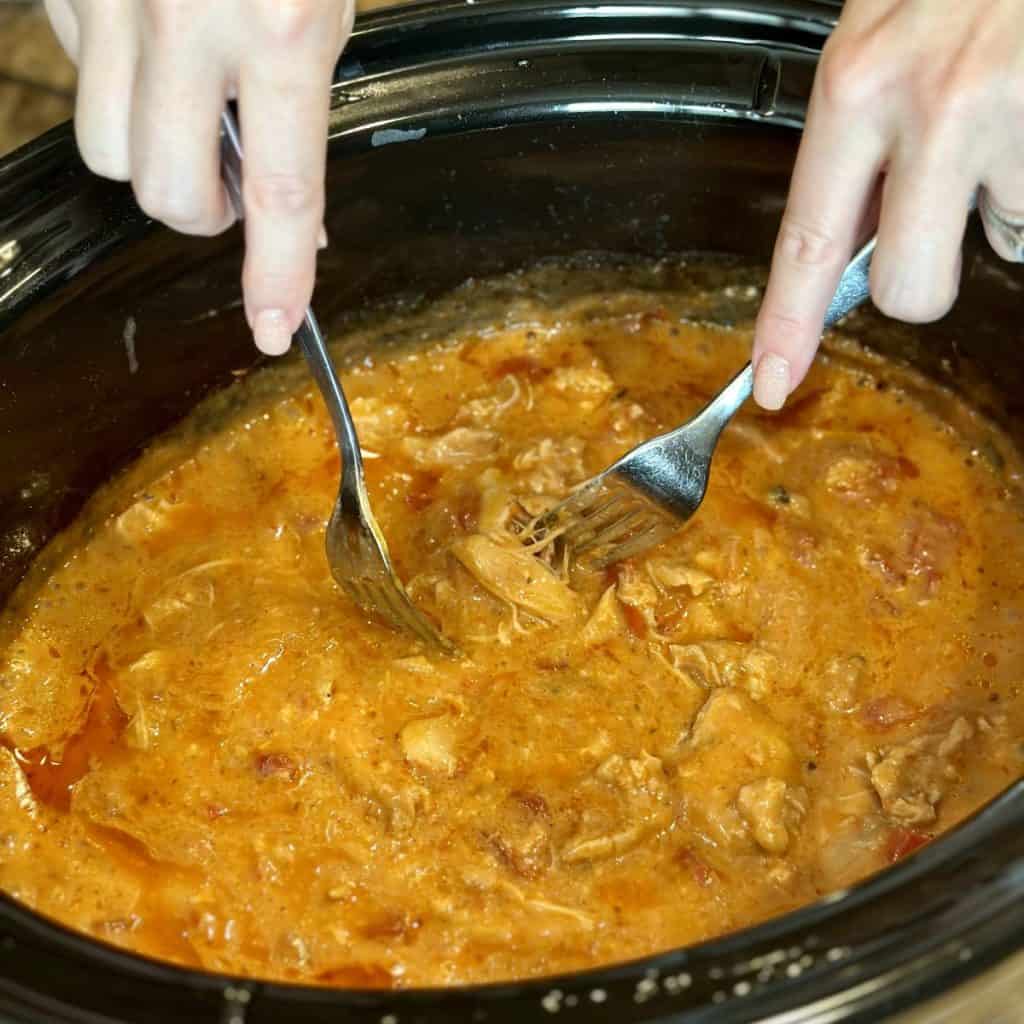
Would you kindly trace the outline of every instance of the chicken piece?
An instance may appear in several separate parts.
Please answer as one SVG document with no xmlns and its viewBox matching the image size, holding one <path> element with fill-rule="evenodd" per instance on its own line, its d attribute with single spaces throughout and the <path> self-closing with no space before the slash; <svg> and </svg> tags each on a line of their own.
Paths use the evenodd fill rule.
<svg viewBox="0 0 1024 1024">
<path fill-rule="evenodd" d="M 16 821 L 20 814 L 32 820 L 39 815 L 39 807 L 26 778 L 13 753 L 0 746 L 0 821 L 6 824 Z"/>
<path fill-rule="evenodd" d="M 134 547 L 144 547 L 151 538 L 166 531 L 173 531 L 176 519 L 182 514 L 181 508 L 162 498 L 140 498 L 123 511 L 115 520 L 115 530 L 123 540 Z"/>
<path fill-rule="evenodd" d="M 920 471 L 914 463 L 902 456 L 883 451 L 875 444 L 863 438 L 835 437 L 822 443 L 804 466 L 804 473 L 811 488 L 822 488 L 830 496 L 852 504 L 875 503 L 896 492 L 903 481 L 917 477 Z"/>
<path fill-rule="evenodd" d="M 480 533 L 487 535 L 500 534 L 506 529 L 514 508 L 511 490 L 503 475 L 498 469 L 491 467 L 480 474 L 477 481 L 480 493 L 480 506 L 478 518 L 478 528 Z"/>
<path fill-rule="evenodd" d="M 593 796 L 591 803 L 596 807 L 600 800 L 598 794 L 602 788 L 607 795 L 610 789 L 615 811 L 604 821 L 622 826 L 605 829 L 597 835 L 583 835 L 575 837 L 561 850 L 561 860 L 567 864 L 599 860 L 622 855 L 667 826 L 673 818 L 671 795 L 661 760 L 643 751 L 639 757 L 628 758 L 619 754 L 610 755 L 596 770 L 587 785 Z"/>
<path fill-rule="evenodd" d="M 623 634 L 625 627 L 625 621 L 614 586 L 609 586 L 602 595 L 594 611 L 580 633 L 580 639 L 586 646 L 597 646 Z"/>
<path fill-rule="evenodd" d="M 399 740 L 404 759 L 414 768 L 432 774 L 450 778 L 455 775 L 458 768 L 458 760 L 455 753 L 456 733 L 449 715 L 416 719 L 406 724 L 401 730 Z"/>
<path fill-rule="evenodd" d="M 621 566 L 616 585 L 617 598 L 627 607 L 628 622 L 634 631 L 643 634 L 647 632 L 657 632 L 657 607 L 661 596 L 655 586 L 647 579 L 641 576 L 631 564 L 627 563 Z M 635 628 L 637 624 L 635 620 L 640 620 L 639 629 Z"/>
<path fill-rule="evenodd" d="M 666 787 L 664 770 L 660 759 L 643 751 L 638 758 L 627 758 L 617 754 L 611 756 L 600 765 L 595 774 L 600 780 L 613 784 L 629 795 L 647 795 L 661 797 L 666 794 Z"/>
<path fill-rule="evenodd" d="M 806 792 L 800 787 L 792 787 L 782 780 L 775 778 L 763 778 L 742 787 L 737 795 L 737 806 L 742 816 L 750 828 L 755 840 L 762 849 L 771 854 L 784 854 L 789 846 L 793 831 L 799 826 L 806 809 Z"/>
<path fill-rule="evenodd" d="M 906 824 L 923 824 L 933 822 L 937 816 L 935 808 L 944 793 L 937 775 L 935 758 L 928 754 L 918 752 L 909 746 L 897 746 L 888 751 L 871 769 L 871 781 L 881 801 L 884 812 Z"/>
<path fill-rule="evenodd" d="M 566 622 L 575 618 L 578 610 L 577 598 L 566 582 L 559 577 L 546 565 L 526 550 L 510 544 L 502 544 L 478 534 L 457 541 L 452 549 L 458 559 L 480 584 L 496 597 L 546 621 L 554 623 Z"/>
<path fill-rule="evenodd" d="M 571 484 L 583 479 L 585 472 L 582 457 L 585 443 L 580 439 L 573 437 L 544 438 L 518 454 L 513 461 L 513 469 L 521 475 L 519 486 L 534 494 L 543 495 L 564 494 Z"/>
<path fill-rule="evenodd" d="M 439 468 L 461 466 L 488 459 L 494 456 L 500 447 L 500 437 L 490 430 L 470 427 L 457 427 L 445 434 L 431 437 L 413 436 L 405 437 L 401 443 L 402 450 L 418 465 L 430 468 Z"/>
<path fill-rule="evenodd" d="M 486 837 L 500 862 L 522 878 L 533 880 L 544 874 L 552 862 L 553 857 L 551 848 L 549 811 L 545 800 L 536 793 L 512 793 L 502 806 L 501 820 L 495 828 L 486 833 Z"/>
<path fill-rule="evenodd" d="M 780 727 L 746 694 L 734 688 L 722 688 L 713 691 L 699 713 L 681 750 L 677 771 L 677 783 L 683 794 L 684 813 L 690 825 L 714 843 L 734 847 L 749 846 L 756 833 L 749 825 L 738 798 L 744 787 L 767 778 L 795 786 L 799 779 L 799 766 L 795 755 Z M 748 814 L 754 815 L 755 797 L 765 798 L 765 794 L 755 787 L 745 799 Z"/>
<path fill-rule="evenodd" d="M 857 653 L 852 655 L 838 655 L 831 658 L 824 664 L 821 675 L 820 692 L 826 706 L 832 711 L 838 714 L 848 714 L 857 710 L 861 702 L 862 694 L 867 691 L 870 681 L 866 659 Z"/>
<path fill-rule="evenodd" d="M 919 737 L 906 744 L 894 746 L 883 753 L 869 758 L 870 778 L 885 813 L 905 825 L 931 824 L 937 817 L 937 807 L 950 783 L 959 777 L 952 759 L 974 734 L 974 728 L 961 716 L 952 725 L 947 734 Z"/>
<path fill-rule="evenodd" d="M 760 766 L 778 763 L 788 767 L 787 776 L 796 768 L 796 761 L 789 744 L 778 725 L 751 699 L 735 688 L 725 688 L 712 692 L 694 723 L 689 742 L 694 751 L 739 744 L 745 752 L 744 761 Z"/>
<path fill-rule="evenodd" d="M 593 411 L 615 388 L 615 383 L 607 373 L 599 367 L 557 367 L 549 378 L 554 388 L 572 398 L 578 410 L 584 413 Z"/>
<path fill-rule="evenodd" d="M 376 396 L 360 396 L 350 400 L 350 410 L 354 419 L 361 444 L 371 449 L 381 449 L 403 437 L 409 428 L 409 418 L 403 406 L 387 402 Z"/>
<path fill-rule="evenodd" d="M 471 424 L 492 423 L 514 407 L 523 397 L 523 388 L 515 374 L 506 374 L 497 387 L 480 396 L 467 401 L 458 414 L 457 421 Z"/>
<path fill-rule="evenodd" d="M 658 585 L 667 589 L 688 588 L 694 597 L 699 597 L 715 583 L 715 578 L 708 573 L 671 559 L 651 559 L 647 564 L 647 571 L 653 581 Z"/>
<path fill-rule="evenodd" d="M 669 659 L 674 668 L 704 687 L 733 687 L 742 689 L 755 699 L 762 699 L 770 694 L 774 680 L 779 676 L 779 665 L 771 653 L 759 647 L 733 641 L 713 640 L 691 644 L 669 646 Z"/>
</svg>

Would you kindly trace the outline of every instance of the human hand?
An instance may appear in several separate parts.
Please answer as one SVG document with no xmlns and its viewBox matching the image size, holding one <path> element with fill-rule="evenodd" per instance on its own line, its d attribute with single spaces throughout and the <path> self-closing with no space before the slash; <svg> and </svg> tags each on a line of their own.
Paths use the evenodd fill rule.
<svg viewBox="0 0 1024 1024">
<path fill-rule="evenodd" d="M 979 185 L 983 188 L 979 204 L 990 244 L 1002 258 L 1024 263 L 1024 0 L 849 0 L 820 62 L 754 340 L 755 400 L 764 408 L 777 410 L 805 375 L 819 343 L 823 319 L 845 264 L 878 218 L 878 243 L 871 270 L 871 298 L 884 314 L 910 322 L 927 322 L 944 316 L 958 295 L 961 250 L 969 201 Z"/>
<path fill-rule="evenodd" d="M 355 0 L 45 0 L 49 18 L 63 46 L 80 68 L 75 117 L 76 138 L 84 161 L 98 175 L 132 182 L 138 203 L 146 214 L 184 233 L 213 236 L 230 226 L 235 217 L 220 178 L 219 147 L 220 116 L 228 98 L 238 97 L 246 155 L 244 190 L 246 249 L 243 282 L 246 314 L 259 349 L 270 355 L 286 352 L 312 293 L 318 244 L 325 244 L 322 228 L 329 92 L 335 64 L 352 28 Z"/>
</svg>

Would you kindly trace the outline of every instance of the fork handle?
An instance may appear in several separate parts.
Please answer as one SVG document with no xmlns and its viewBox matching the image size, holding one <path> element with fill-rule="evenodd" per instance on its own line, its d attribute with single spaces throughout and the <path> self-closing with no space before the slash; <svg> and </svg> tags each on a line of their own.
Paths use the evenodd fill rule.
<svg viewBox="0 0 1024 1024">
<path fill-rule="evenodd" d="M 307 306 L 303 319 L 294 336 L 295 341 L 303 352 L 312 374 L 321 392 L 339 438 L 341 451 L 347 456 L 341 478 L 354 482 L 353 477 L 363 478 L 363 468 L 360 448 L 350 410 L 318 323 L 312 309 Z M 238 124 L 230 108 L 225 108 L 221 116 L 221 157 L 222 175 L 228 194 L 239 220 L 244 219 L 244 207 L 242 195 L 243 152 Z"/>
<path fill-rule="evenodd" d="M 689 442 L 702 442 L 709 455 L 721 431 L 752 394 L 754 375 L 752 363 L 748 363 L 715 398 L 687 425 Z M 869 275 L 871 262 L 878 238 L 874 237 L 854 255 L 842 274 L 824 319 L 824 328 L 829 328 L 866 300 L 870 293 Z"/>
</svg>

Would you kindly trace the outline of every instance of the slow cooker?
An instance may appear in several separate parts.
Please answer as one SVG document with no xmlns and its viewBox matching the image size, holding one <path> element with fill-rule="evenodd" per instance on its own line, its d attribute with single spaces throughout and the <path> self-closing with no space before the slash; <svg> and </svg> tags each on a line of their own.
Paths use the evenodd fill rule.
<svg viewBox="0 0 1024 1024">
<path fill-rule="evenodd" d="M 327 229 L 332 242 L 321 261 L 315 304 L 324 322 L 351 311 L 439 294 L 463 281 L 586 253 L 636 259 L 697 250 L 736 255 L 751 264 L 768 262 L 817 60 L 840 6 L 820 0 L 622 0 L 591 4 L 560 0 L 452 0 L 381 12 L 362 18 L 336 72 L 330 127 Z M 1024 1021 L 1024 782 L 1019 782 L 965 824 L 889 871 L 804 909 L 709 943 L 603 969 L 535 981 L 450 990 L 342 991 L 227 978 L 150 961 L 75 934 L 0 896 L 0 1022 L 380 1023 L 541 1021 L 831 1022 L 887 1020 Z M 204 240 L 181 237 L 146 220 L 125 188 L 87 173 L 64 125 L 0 162 L 0 602 L 42 545 L 71 519 L 91 492 L 202 397 L 257 361 L 239 304 L 240 235 Z M 1024 269 L 998 262 L 974 225 L 967 241 L 962 297 L 941 325 L 892 335 L 899 355 L 951 384 L 973 381 L 988 411 L 1020 439 L 1024 434 L 1024 328 L 1020 314 Z"/>
</svg>

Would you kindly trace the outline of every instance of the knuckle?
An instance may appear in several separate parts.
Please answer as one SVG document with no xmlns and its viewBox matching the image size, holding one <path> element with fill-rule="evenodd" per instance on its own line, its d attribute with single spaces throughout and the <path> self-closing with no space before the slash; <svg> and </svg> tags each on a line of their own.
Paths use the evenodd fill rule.
<svg viewBox="0 0 1024 1024">
<path fill-rule="evenodd" d="M 831 37 L 824 48 L 816 76 L 817 89 L 828 107 L 839 110 L 857 108 L 870 101 L 879 88 L 877 69 L 874 62 L 864 59 L 862 48 L 856 43 L 837 34 Z"/>
<path fill-rule="evenodd" d="M 145 0 L 143 7 L 146 19 L 155 34 L 166 36 L 174 36 L 197 15 L 197 0 Z"/>
<path fill-rule="evenodd" d="M 973 119 L 979 106 L 978 90 L 969 82 L 959 79 L 951 78 L 938 83 L 927 83 L 922 85 L 918 100 L 918 105 L 928 130 L 933 134 L 942 133 L 952 124 L 962 124 L 968 119 Z"/>
<path fill-rule="evenodd" d="M 215 230 L 216 219 L 213 214 L 212 204 L 203 200 L 200 196 L 170 184 L 161 178 L 145 175 L 135 181 L 134 188 L 137 203 L 147 215 L 185 233 L 194 234 L 208 234 Z"/>
<path fill-rule="evenodd" d="M 914 81 L 913 90 L 918 115 L 931 132 L 940 131 L 953 122 L 964 123 L 966 119 L 974 119 L 979 109 L 983 107 L 988 89 L 989 72 L 968 52 L 948 64 L 926 69 L 917 75 Z"/>
<path fill-rule="evenodd" d="M 818 268 L 829 269 L 840 263 L 845 255 L 836 241 L 828 232 L 800 222 L 786 214 L 780 226 L 777 244 L 777 253 L 789 263 L 811 269 Z"/>
<path fill-rule="evenodd" d="M 812 325 L 800 317 L 774 311 L 765 310 L 758 319 L 756 335 L 765 339 L 770 339 L 771 347 L 787 351 L 799 347 L 809 336 L 814 337 L 816 333 Z"/>
<path fill-rule="evenodd" d="M 932 289 L 924 290 L 907 287 L 902 280 L 892 281 L 885 279 L 876 284 L 872 281 L 872 299 L 877 309 L 888 317 L 908 323 L 921 324 L 939 320 L 949 312 L 956 298 L 955 288 L 950 290 Z"/>
<path fill-rule="evenodd" d="M 314 26 L 318 24 L 324 12 L 324 4 L 319 0 L 275 0 L 264 4 L 264 19 L 267 31 L 276 40 L 283 43 L 294 43 L 306 37 Z"/>
<path fill-rule="evenodd" d="M 246 205 L 258 213 L 274 216 L 293 216 L 310 213 L 321 206 L 321 190 L 310 176 L 293 173 L 289 174 L 264 174 L 254 176 L 246 182 Z"/>
<path fill-rule="evenodd" d="M 130 177 L 130 168 L 127 153 L 124 148 L 105 142 L 94 139 L 90 133 L 82 131 L 76 121 L 76 140 L 80 155 L 87 168 L 93 173 L 101 177 L 118 181 L 127 181 Z"/>
</svg>

